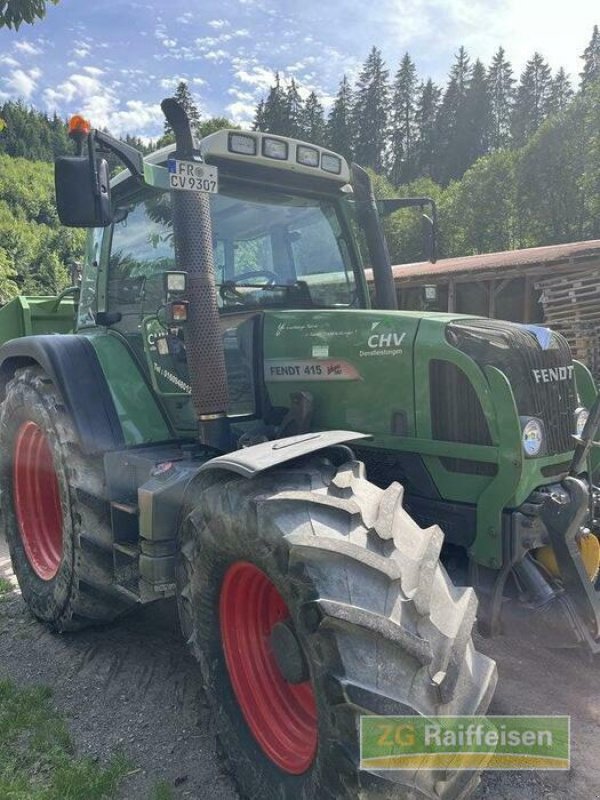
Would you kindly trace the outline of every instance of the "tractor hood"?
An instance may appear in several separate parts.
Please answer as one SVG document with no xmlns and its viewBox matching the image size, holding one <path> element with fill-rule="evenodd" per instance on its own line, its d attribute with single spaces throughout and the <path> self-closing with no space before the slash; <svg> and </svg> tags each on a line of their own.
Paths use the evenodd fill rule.
<svg viewBox="0 0 600 800">
<path fill-rule="evenodd" d="M 291 391 L 310 390 L 315 399 L 315 423 L 320 428 L 326 429 L 343 421 L 346 425 L 360 424 L 364 430 L 385 436 L 416 436 L 414 381 L 415 345 L 420 327 L 425 321 L 443 334 L 448 322 L 458 319 L 456 315 L 367 310 L 339 310 L 265 312 L 264 317 L 264 378 L 271 403 L 275 406 L 288 406 Z"/>
</svg>

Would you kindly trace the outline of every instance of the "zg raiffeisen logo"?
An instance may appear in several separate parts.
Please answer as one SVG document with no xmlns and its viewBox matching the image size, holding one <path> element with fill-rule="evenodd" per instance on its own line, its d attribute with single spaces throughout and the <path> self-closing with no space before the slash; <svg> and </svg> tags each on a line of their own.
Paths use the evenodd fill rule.
<svg viewBox="0 0 600 800">
<path fill-rule="evenodd" d="M 361 768 L 375 770 L 456 769 L 475 770 L 489 769 L 500 770 L 568 770 L 570 765 L 570 718 L 566 716 L 539 716 L 441 717 L 431 718 L 414 716 L 396 717 L 363 716 L 361 720 Z"/>
</svg>

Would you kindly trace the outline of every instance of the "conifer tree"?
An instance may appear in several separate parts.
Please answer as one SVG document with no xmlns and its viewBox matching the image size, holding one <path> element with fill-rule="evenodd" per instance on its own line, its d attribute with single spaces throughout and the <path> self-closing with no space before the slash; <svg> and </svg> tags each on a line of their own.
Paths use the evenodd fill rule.
<svg viewBox="0 0 600 800">
<path fill-rule="evenodd" d="M 261 131 L 265 130 L 265 102 L 262 98 L 257 105 L 253 122 L 252 129 L 256 131 Z"/>
<path fill-rule="evenodd" d="M 381 172 L 384 167 L 386 146 L 388 135 L 389 96 L 388 73 L 380 50 L 373 47 L 362 68 L 356 85 L 355 98 L 352 115 L 352 125 L 355 132 L 354 151 L 356 161 L 362 166 Z"/>
<path fill-rule="evenodd" d="M 512 131 L 514 144 L 518 147 L 524 145 L 527 141 L 538 129 L 549 113 L 552 84 L 551 69 L 540 53 L 536 52 L 526 64 L 517 90 L 512 119 Z"/>
<path fill-rule="evenodd" d="M 417 80 L 416 67 L 408 52 L 404 56 L 395 77 L 393 92 L 391 120 L 392 120 L 391 151 L 390 178 L 394 184 L 409 183 L 415 176 L 415 123 Z"/>
<path fill-rule="evenodd" d="M 489 147 L 493 151 L 507 147 L 510 143 L 511 131 L 511 117 L 515 91 L 514 86 L 515 81 L 511 64 L 506 58 L 504 48 L 500 47 L 495 54 L 488 71 L 488 83 L 490 95 L 490 136 Z"/>
<path fill-rule="evenodd" d="M 580 87 L 582 94 L 592 85 L 600 79 L 600 31 L 598 25 L 594 25 L 592 37 L 581 58 L 584 60 L 583 69 L 580 75 Z"/>
<path fill-rule="evenodd" d="M 574 96 L 574 92 L 568 75 L 562 66 L 556 73 L 552 81 L 549 99 L 549 106 L 548 110 L 550 114 L 560 113 L 565 110 Z"/>
<path fill-rule="evenodd" d="M 352 92 L 346 75 L 344 75 L 327 121 L 326 128 L 326 145 L 349 160 L 352 160 L 352 144 L 353 138 L 351 125 L 352 103 Z"/>
<path fill-rule="evenodd" d="M 461 45 L 451 70 L 447 86 L 440 107 L 437 120 L 438 138 L 438 162 L 434 177 L 443 184 L 460 177 L 469 165 L 469 147 L 466 132 L 468 126 L 467 119 L 467 98 L 471 81 L 472 68 L 465 48 Z"/>
<path fill-rule="evenodd" d="M 279 72 L 275 72 L 275 84 L 271 87 L 264 105 L 262 130 L 280 135 L 284 135 L 287 128 L 287 110 L 286 95 L 281 83 Z"/>
<path fill-rule="evenodd" d="M 473 65 L 470 83 L 465 100 L 465 124 L 463 132 L 465 139 L 465 153 L 466 159 L 465 170 L 469 168 L 476 160 L 489 152 L 491 128 L 491 102 L 488 78 L 485 67 L 478 58 Z"/>
<path fill-rule="evenodd" d="M 285 134 L 296 139 L 301 135 L 302 127 L 303 104 L 294 78 L 292 78 L 288 87 L 286 94 L 286 110 L 287 122 Z"/>
<path fill-rule="evenodd" d="M 323 145 L 325 137 L 325 124 L 323 108 L 315 92 L 312 90 L 306 100 L 301 116 L 300 132 L 302 137 L 308 141 L 313 143 Z"/>
<path fill-rule="evenodd" d="M 430 78 L 418 88 L 415 113 L 416 135 L 416 149 L 415 156 L 417 175 L 432 178 L 435 172 L 437 147 L 437 120 L 442 91 Z"/>
<path fill-rule="evenodd" d="M 174 97 L 182 106 L 187 113 L 191 126 L 192 134 L 198 135 L 200 123 L 200 113 L 194 101 L 186 81 L 180 81 L 177 86 Z M 164 121 L 164 134 L 173 134 L 172 128 L 167 120 Z"/>
</svg>

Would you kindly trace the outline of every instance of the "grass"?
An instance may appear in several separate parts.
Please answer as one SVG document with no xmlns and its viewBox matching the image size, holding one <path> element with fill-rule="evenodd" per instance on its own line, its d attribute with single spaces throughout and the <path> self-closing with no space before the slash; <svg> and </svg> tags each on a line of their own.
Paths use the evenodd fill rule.
<svg viewBox="0 0 600 800">
<path fill-rule="evenodd" d="M 0 596 L 7 594 L 13 591 L 13 586 L 10 581 L 4 578 L 0 578 Z"/>
<path fill-rule="evenodd" d="M 105 767 L 90 759 L 76 756 L 65 722 L 53 706 L 51 690 L 46 687 L 18 688 L 10 680 L 0 680 L 0 798 L 8 800 L 106 800 L 113 797 L 120 782 L 130 766 L 123 757 L 117 756 Z"/>
</svg>

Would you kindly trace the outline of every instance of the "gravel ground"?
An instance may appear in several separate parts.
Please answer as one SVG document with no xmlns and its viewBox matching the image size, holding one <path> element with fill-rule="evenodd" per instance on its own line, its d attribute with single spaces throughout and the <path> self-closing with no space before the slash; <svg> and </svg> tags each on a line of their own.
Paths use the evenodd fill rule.
<svg viewBox="0 0 600 800">
<path fill-rule="evenodd" d="M 54 636 L 29 616 L 18 592 L 0 604 L 0 672 L 21 684 L 40 683 L 54 687 L 56 703 L 69 722 L 73 736 L 82 753 L 104 760 L 120 748 L 138 770 L 127 779 L 116 800 L 150 800 L 155 783 L 165 780 L 172 788 L 174 797 L 213 800 L 234 800 L 238 797 L 229 778 L 222 771 L 216 753 L 210 715 L 204 703 L 198 672 L 180 637 L 173 601 L 148 606 L 119 624 L 74 635 Z M 598 733 L 600 729 L 600 700 L 596 697 L 595 682 L 598 666 L 578 652 L 537 650 L 522 642 L 501 639 L 479 642 L 479 647 L 498 661 L 499 686 L 490 711 L 499 714 L 571 714 L 572 766 L 570 773 L 536 772 L 486 773 L 475 798 L 499 800 L 600 800 L 600 759 L 598 755 Z M 10 576 L 10 565 L 4 545 L 0 540 L 0 577 Z"/>
</svg>

